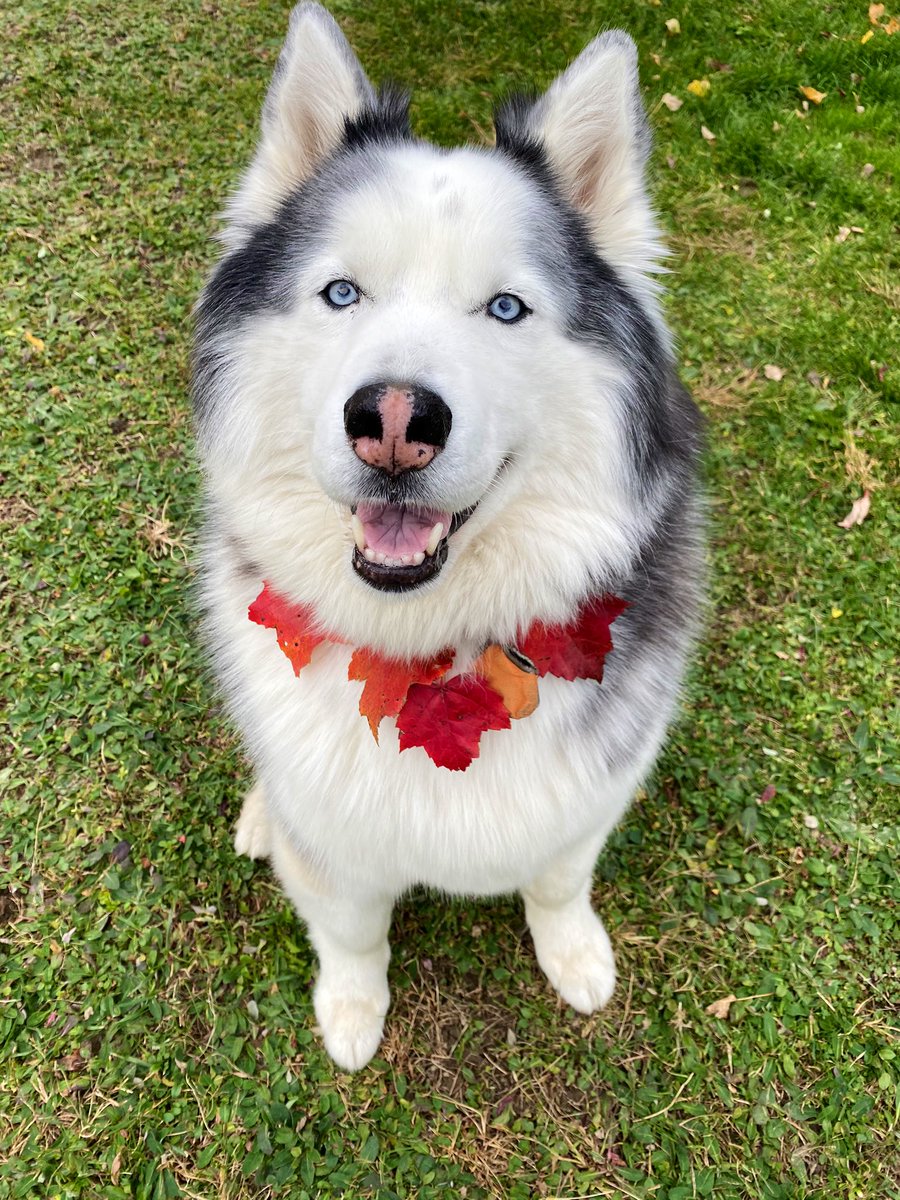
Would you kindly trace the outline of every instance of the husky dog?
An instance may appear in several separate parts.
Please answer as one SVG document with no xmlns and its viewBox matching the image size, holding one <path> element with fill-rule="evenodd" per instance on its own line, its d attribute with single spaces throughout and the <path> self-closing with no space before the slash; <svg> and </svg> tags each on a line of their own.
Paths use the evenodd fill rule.
<svg viewBox="0 0 900 1200">
<path fill-rule="evenodd" d="M 508 101 L 496 114 L 496 144 L 445 150 L 412 135 L 403 95 L 373 88 L 335 21 L 316 3 L 297 6 L 263 109 L 258 148 L 226 211 L 225 252 L 198 302 L 194 400 L 207 503 L 203 580 L 206 630 L 214 665 L 257 775 L 237 825 L 236 849 L 270 863 L 306 925 L 320 964 L 313 1005 L 327 1051 L 343 1069 L 360 1069 L 378 1049 L 388 1008 L 389 923 L 394 899 L 417 885 L 468 896 L 520 891 L 539 964 L 565 1003 L 586 1014 L 608 1002 L 616 979 L 610 941 L 590 902 L 594 860 L 659 752 L 697 624 L 703 559 L 697 465 L 701 436 L 697 411 L 679 381 L 653 273 L 663 248 L 644 184 L 649 137 L 639 93 L 635 45 L 620 31 L 599 35 L 540 98 Z M 624 599 L 603 679 L 543 677 L 534 714 L 483 734 L 478 755 L 465 770 L 443 770 L 418 746 L 401 750 L 394 715 L 382 720 L 377 742 L 360 713 L 360 685 L 348 681 L 348 663 L 358 647 L 402 664 L 453 651 L 453 675 L 463 677 L 487 645 L 516 647 L 529 626 L 565 627 L 592 596 Z M 247 618 L 264 582 L 328 635 L 296 676 L 272 632 Z"/>
</svg>

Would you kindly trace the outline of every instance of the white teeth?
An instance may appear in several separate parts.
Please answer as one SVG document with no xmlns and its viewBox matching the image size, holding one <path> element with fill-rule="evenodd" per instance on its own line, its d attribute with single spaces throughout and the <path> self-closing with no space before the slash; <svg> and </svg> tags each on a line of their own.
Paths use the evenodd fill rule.
<svg viewBox="0 0 900 1200">
<path fill-rule="evenodd" d="M 425 556 L 423 552 L 416 552 L 411 558 L 411 565 L 417 566 L 421 564 L 424 560 Z"/>
<path fill-rule="evenodd" d="M 439 522 L 432 529 L 425 549 L 425 553 L 430 556 L 434 554 L 439 544 L 444 532 L 443 524 Z"/>
<path fill-rule="evenodd" d="M 382 552 L 376 552 L 375 557 L 375 561 L 380 565 L 385 565 L 387 556 Z"/>
<path fill-rule="evenodd" d="M 375 553 L 370 547 L 365 547 L 362 552 L 367 561 L 371 563 L 375 563 L 376 557 Z"/>
<path fill-rule="evenodd" d="M 364 528 L 360 519 L 356 514 L 352 514 L 351 519 L 351 527 L 356 546 L 359 551 L 364 553 L 366 548 Z"/>
</svg>

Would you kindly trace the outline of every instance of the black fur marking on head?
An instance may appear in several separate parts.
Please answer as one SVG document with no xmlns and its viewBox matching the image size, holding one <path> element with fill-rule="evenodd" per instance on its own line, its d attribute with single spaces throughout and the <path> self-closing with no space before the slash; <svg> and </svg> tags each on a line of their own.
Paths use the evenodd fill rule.
<svg viewBox="0 0 900 1200">
<path fill-rule="evenodd" d="M 526 95 L 513 96 L 495 112 L 496 150 L 525 173 L 551 211 L 534 245 L 543 267 L 556 284 L 560 295 L 567 297 L 567 331 L 572 338 L 598 346 L 618 357 L 627 368 L 632 383 L 624 399 L 628 407 L 629 447 L 640 487 L 653 486 L 661 474 L 690 472 L 701 441 L 699 413 L 677 381 L 674 364 L 647 312 L 610 263 L 596 250 L 583 215 L 568 201 L 547 157 L 542 141 L 535 135 L 530 117 L 532 102 Z"/>
<path fill-rule="evenodd" d="M 376 144 L 382 144 L 399 141 L 408 141 L 413 139 L 409 116 L 410 93 L 390 82 L 380 86 L 373 102 L 368 104 L 354 117 L 346 119 L 343 140 L 343 149 L 354 149 Z"/>
</svg>

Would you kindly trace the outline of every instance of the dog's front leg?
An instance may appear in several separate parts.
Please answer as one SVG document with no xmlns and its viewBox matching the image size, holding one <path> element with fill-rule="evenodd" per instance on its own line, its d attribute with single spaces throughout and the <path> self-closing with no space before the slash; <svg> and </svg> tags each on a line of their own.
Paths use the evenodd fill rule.
<svg viewBox="0 0 900 1200">
<path fill-rule="evenodd" d="M 338 890 L 309 867 L 273 825 L 271 832 L 271 863 L 291 901 L 306 924 L 319 960 L 319 974 L 314 990 L 314 1008 L 326 1049 L 339 1067 L 357 1071 L 373 1057 L 380 1043 L 389 1002 L 387 971 L 390 955 L 387 937 L 394 897 L 361 891 L 353 894 Z"/>
<path fill-rule="evenodd" d="M 527 922 L 532 936 L 538 961 L 549 981 L 565 1001 L 579 1012 L 590 1013 L 606 1004 L 613 992 L 616 979 L 614 958 L 606 930 L 591 906 L 590 897 L 593 868 L 605 836 L 592 838 L 582 846 L 559 857 L 523 890 Z"/>
</svg>

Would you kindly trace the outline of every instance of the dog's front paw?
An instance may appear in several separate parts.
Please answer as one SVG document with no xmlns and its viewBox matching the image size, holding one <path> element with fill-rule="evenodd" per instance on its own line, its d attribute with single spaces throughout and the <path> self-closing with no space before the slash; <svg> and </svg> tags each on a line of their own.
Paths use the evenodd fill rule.
<svg viewBox="0 0 900 1200">
<path fill-rule="evenodd" d="M 385 1017 L 389 1004 L 389 993 L 387 984 L 369 994 L 362 992 L 341 995 L 324 986 L 320 980 L 315 989 L 314 1008 L 326 1050 L 337 1065 L 346 1071 L 356 1071 L 365 1066 L 375 1054 L 381 1042 Z"/>
<path fill-rule="evenodd" d="M 592 911 L 573 921 L 559 915 L 555 919 L 530 921 L 538 961 L 549 981 L 564 1001 L 578 1012 L 589 1014 L 603 1007 L 609 1000 L 615 988 L 616 974 L 614 958 L 608 936 L 599 918 Z"/>
<path fill-rule="evenodd" d="M 268 857 L 271 852 L 271 831 L 262 785 L 257 785 L 246 795 L 235 829 L 234 846 L 237 853 L 255 859 Z"/>
</svg>

